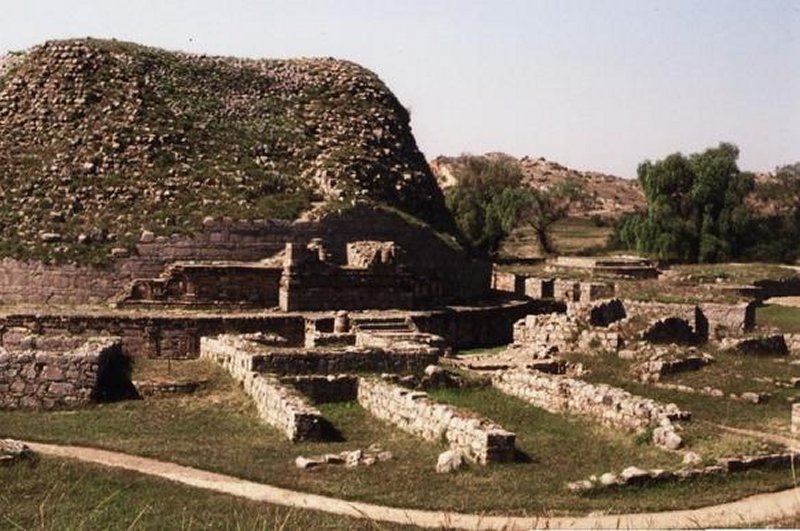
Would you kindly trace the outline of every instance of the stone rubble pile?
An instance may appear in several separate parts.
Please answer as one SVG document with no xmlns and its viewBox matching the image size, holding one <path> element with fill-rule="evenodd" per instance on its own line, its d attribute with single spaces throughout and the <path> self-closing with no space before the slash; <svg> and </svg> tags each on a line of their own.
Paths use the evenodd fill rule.
<svg viewBox="0 0 800 531">
<path fill-rule="evenodd" d="M 34 463 L 37 459 L 37 454 L 22 442 L 10 439 L 0 439 L 0 466 L 11 466 L 24 461 Z"/>
<path fill-rule="evenodd" d="M 609 472 L 599 476 L 593 475 L 587 479 L 566 483 L 566 489 L 575 492 L 582 492 L 595 491 L 612 488 L 669 482 L 693 480 L 716 475 L 734 473 L 757 469 L 789 469 L 797 466 L 794 453 L 788 452 L 774 454 L 724 458 L 718 459 L 716 464 L 702 467 L 688 467 L 672 471 L 660 469 L 643 469 L 633 466 L 626 468 L 617 474 Z"/>
<path fill-rule="evenodd" d="M 317 468 L 324 465 L 343 466 L 347 468 L 353 468 L 361 466 L 371 466 L 378 462 L 383 462 L 393 459 L 393 453 L 383 450 L 379 445 L 374 444 L 369 446 L 366 450 L 359 449 L 308 457 L 298 456 L 295 460 L 295 467 L 302 469 L 308 469 Z"/>
</svg>

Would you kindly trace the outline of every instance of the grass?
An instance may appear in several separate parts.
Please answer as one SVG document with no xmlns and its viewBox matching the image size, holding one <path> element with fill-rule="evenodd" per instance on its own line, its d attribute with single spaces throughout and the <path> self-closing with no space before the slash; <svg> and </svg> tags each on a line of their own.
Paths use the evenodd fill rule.
<svg viewBox="0 0 800 531">
<path fill-rule="evenodd" d="M 792 333 L 800 333 L 800 308 L 791 307 L 771 304 L 766 304 L 756 309 L 756 321 L 759 325 L 777 328 L 783 332 Z"/>
<path fill-rule="evenodd" d="M 399 529 L 399 527 L 318 512 L 284 507 L 249 501 L 131 472 L 71 461 L 43 457 L 35 468 L 25 465 L 0 468 L 0 529 L 176 529 L 187 530 L 217 528 L 250 530 L 359 529 Z"/>
<path fill-rule="evenodd" d="M 565 492 L 564 483 L 634 465 L 642 467 L 675 467 L 681 457 L 638 442 L 635 435 L 605 428 L 576 417 L 551 414 L 488 388 L 441 391 L 433 393 L 436 399 L 470 409 L 517 433 L 520 456 L 518 462 L 484 467 L 472 465 L 456 474 L 442 475 L 433 473 L 436 457 L 445 447 L 425 442 L 376 421 L 355 403 L 323 405 L 319 409 L 341 431 L 343 442 L 290 443 L 280 434 L 256 419 L 253 405 L 227 375 L 196 362 L 173 362 L 173 370 L 180 375 L 185 365 L 192 375 L 210 371 L 214 379 L 196 395 L 98 405 L 84 410 L 56 412 L 0 412 L 0 436 L 101 447 L 161 459 L 300 490 L 394 506 L 474 512 L 552 515 L 584 513 L 598 510 L 620 512 L 695 507 L 788 486 L 791 482 L 788 472 L 750 473 L 724 478 L 588 496 Z M 297 455 L 313 455 L 365 447 L 377 442 L 396 456 L 393 460 L 358 469 L 330 467 L 301 472 L 292 463 Z M 152 364 L 143 371 L 154 371 Z"/>
<path fill-rule="evenodd" d="M 599 225 L 589 218 L 568 218 L 556 223 L 552 230 L 552 239 L 559 254 L 572 255 L 583 255 L 602 254 L 604 248 L 608 238 L 612 231 L 611 227 Z M 542 257 L 535 234 L 531 228 L 522 226 L 516 229 L 511 234 L 503 243 L 499 252 L 501 256 L 519 258 L 527 258 Z"/>
</svg>

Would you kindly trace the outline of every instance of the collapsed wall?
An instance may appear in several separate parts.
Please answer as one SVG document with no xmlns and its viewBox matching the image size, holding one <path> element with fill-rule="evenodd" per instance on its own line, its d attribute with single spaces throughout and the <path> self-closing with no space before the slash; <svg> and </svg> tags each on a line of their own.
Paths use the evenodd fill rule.
<svg viewBox="0 0 800 531">
<path fill-rule="evenodd" d="M 375 378 L 360 378 L 358 388 L 358 402 L 374 416 L 396 426 L 402 430 L 429 441 L 445 441 L 452 448 L 472 460 L 481 464 L 513 461 L 515 452 L 515 434 L 506 431 L 500 426 L 466 411 L 432 401 L 426 393 L 412 390 Z"/>
<path fill-rule="evenodd" d="M 16 351 L 0 349 L 0 409 L 49 409 L 74 408 L 84 406 L 91 402 L 121 398 L 123 394 L 135 394 L 130 381 L 130 368 L 122 354 L 119 340 L 115 338 L 95 338 L 86 341 L 80 346 L 61 352 L 51 350 L 40 351 L 33 348 Z"/>
<path fill-rule="evenodd" d="M 553 413 L 568 413 L 589 416 L 608 426 L 636 430 L 659 426 L 664 419 L 669 421 L 690 419 L 690 413 L 681 410 L 674 404 L 665 405 L 650 399 L 634 395 L 622 389 L 603 384 L 592 384 L 581 380 L 560 376 L 547 375 L 534 371 L 512 370 L 497 373 L 492 380 L 492 385 L 504 393 L 518 398 Z"/>
<path fill-rule="evenodd" d="M 260 417 L 267 423 L 280 430 L 292 441 L 317 440 L 324 436 L 323 429 L 326 424 L 320 412 L 308 402 L 306 398 L 292 386 L 283 384 L 274 376 L 261 374 L 253 370 L 252 355 L 227 342 L 212 338 L 201 338 L 201 357 L 218 363 L 230 373 L 234 379 L 242 385 L 245 392 L 253 399 Z"/>
</svg>

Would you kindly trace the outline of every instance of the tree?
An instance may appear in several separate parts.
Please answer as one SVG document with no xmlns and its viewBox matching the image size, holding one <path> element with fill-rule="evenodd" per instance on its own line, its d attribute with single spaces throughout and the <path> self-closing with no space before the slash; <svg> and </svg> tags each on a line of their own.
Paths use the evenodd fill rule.
<svg viewBox="0 0 800 531">
<path fill-rule="evenodd" d="M 494 255 L 503 239 L 509 234 L 516 224 L 519 210 L 524 199 L 523 191 L 521 187 L 522 173 L 515 159 L 510 157 L 490 158 L 464 155 L 455 169 L 458 184 L 445 192 L 446 203 L 467 243 L 477 254 Z"/>
<path fill-rule="evenodd" d="M 647 212 L 626 217 L 617 226 L 616 239 L 628 247 L 663 260 L 685 262 L 719 262 L 743 255 L 752 243 L 752 218 L 744 199 L 754 190 L 754 179 L 751 174 L 741 172 L 737 165 L 739 150 L 734 144 L 721 143 L 716 147 L 687 157 L 680 153 L 675 153 L 658 162 L 645 161 L 638 167 L 638 177 L 648 202 Z"/>
<path fill-rule="evenodd" d="M 528 224 L 534 231 L 542 253 L 548 255 L 553 254 L 556 250 L 552 242 L 551 233 L 552 228 L 555 223 L 567 217 L 571 207 L 575 204 L 586 200 L 587 196 L 577 181 L 573 179 L 568 179 L 555 184 L 549 188 L 540 190 L 532 189 L 525 190 L 521 198 L 521 208 L 519 214 L 519 222 Z"/>
</svg>

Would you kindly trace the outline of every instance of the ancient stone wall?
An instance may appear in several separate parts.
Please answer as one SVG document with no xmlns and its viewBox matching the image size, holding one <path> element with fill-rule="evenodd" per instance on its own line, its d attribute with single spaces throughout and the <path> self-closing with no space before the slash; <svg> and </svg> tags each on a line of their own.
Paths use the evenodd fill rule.
<svg viewBox="0 0 800 531">
<path fill-rule="evenodd" d="M 252 355 L 237 348 L 229 343 L 211 338 L 202 338 L 201 355 L 204 359 L 209 359 L 221 365 L 242 385 L 244 390 L 253 400 L 260 416 L 264 421 L 280 430 L 292 441 L 321 439 L 323 433 L 324 419 L 319 411 L 309 403 L 307 399 L 292 386 L 281 383 L 276 376 L 261 374 L 253 370 Z"/>
<path fill-rule="evenodd" d="M 70 408 L 83 406 L 96 399 L 101 392 L 101 378 L 105 364 L 109 363 L 111 358 L 119 354 L 120 344 L 117 339 L 103 338 L 86 341 L 79 347 L 63 352 L 30 350 L 18 351 L 0 350 L 0 409 L 47 409 Z"/>
<path fill-rule="evenodd" d="M 200 307 L 217 307 L 231 305 L 236 307 L 249 306 L 267 308 L 278 306 L 278 288 L 282 270 L 280 267 L 270 267 L 255 263 L 186 263 L 181 262 L 170 265 L 159 278 L 135 280 L 127 293 L 120 303 L 121 307 L 146 305 L 150 306 L 169 305 Z"/>
<path fill-rule="evenodd" d="M 547 375 L 533 371 L 512 370 L 498 373 L 492 380 L 492 384 L 502 392 L 521 399 L 533 405 L 555 413 L 563 412 L 588 416 L 593 418 L 608 426 L 635 430 L 659 426 L 663 419 L 678 420 L 689 418 L 689 414 L 680 410 L 675 404 L 662 404 L 650 399 L 634 395 L 622 389 L 603 384 L 592 384 L 581 380 L 560 376 Z"/>
<path fill-rule="evenodd" d="M 437 364 L 441 350 L 426 345 L 410 346 L 401 350 L 367 349 L 349 346 L 341 348 L 330 348 L 320 347 L 311 349 L 297 348 L 283 348 L 266 345 L 261 345 L 245 336 L 233 335 L 221 335 L 216 337 L 202 337 L 201 342 L 201 357 L 209 357 L 212 352 L 237 353 L 237 357 L 229 363 L 245 363 L 245 367 L 240 370 L 288 375 L 311 374 L 337 374 L 349 372 L 422 372 L 427 365 Z"/>
<path fill-rule="evenodd" d="M 410 269 L 441 284 L 444 297 L 468 300 L 487 296 L 490 285 L 491 268 L 488 262 L 468 259 L 465 254 L 447 239 L 388 210 L 360 205 L 338 214 L 332 214 L 320 221 L 276 221 L 210 220 L 201 232 L 193 236 L 149 237 L 139 242 L 133 256 L 117 260 L 114 265 L 104 268 L 65 265 L 59 266 L 5 259 L 0 262 L 0 301 L 7 303 L 51 303 L 80 304 L 105 302 L 124 292 L 134 279 L 157 278 L 169 264 L 178 261 L 257 261 L 282 251 L 287 242 L 300 245 L 317 238 L 324 239 L 331 262 L 347 264 L 346 243 L 359 240 L 393 241 L 406 250 L 404 260 Z"/>
<path fill-rule="evenodd" d="M 549 314 L 545 315 L 529 315 L 515 323 L 513 329 L 513 335 L 514 343 L 540 349 L 544 352 L 554 348 L 562 352 L 568 351 L 577 340 L 579 331 L 578 324 L 575 320 L 565 314 Z"/>
<path fill-rule="evenodd" d="M 26 336 L 32 333 L 44 336 L 69 336 L 81 338 L 106 335 L 118 336 L 121 340 L 123 352 L 128 355 L 161 358 L 196 358 L 199 354 L 201 336 L 229 333 L 271 332 L 284 338 L 289 346 L 302 346 L 305 339 L 305 320 L 301 315 L 283 314 L 227 316 L 217 314 L 195 314 L 190 317 L 165 314 L 145 316 L 133 313 L 90 314 L 77 314 L 57 315 L 35 314 L 10 314 L 0 318 L 0 346 L 14 348 Z"/>
<path fill-rule="evenodd" d="M 498 346 L 509 343 L 513 340 L 513 324 L 528 314 L 546 314 L 554 312 L 564 312 L 566 308 L 563 304 L 555 301 L 542 300 L 544 301 L 513 301 L 501 304 L 471 307 L 455 307 L 435 312 L 416 312 L 411 315 L 412 322 L 419 331 L 441 336 L 455 349 Z"/>
<path fill-rule="evenodd" d="M 314 404 L 355 401 L 357 399 L 358 377 L 350 375 L 340 374 L 338 375 L 306 375 L 281 377 L 279 381 L 293 386 L 310 399 Z"/>
<path fill-rule="evenodd" d="M 486 419 L 478 417 L 471 413 L 432 401 L 425 392 L 415 391 L 375 378 L 363 378 L 359 379 L 358 398 L 359 403 L 374 416 L 398 427 L 402 430 L 429 441 L 446 441 L 452 449 L 456 450 L 468 458 L 481 464 L 512 461 L 515 453 L 515 434 L 505 431 L 499 426 Z"/>
</svg>

